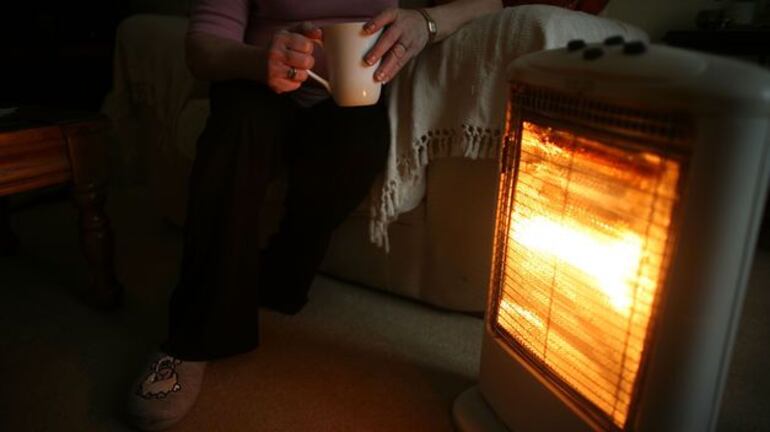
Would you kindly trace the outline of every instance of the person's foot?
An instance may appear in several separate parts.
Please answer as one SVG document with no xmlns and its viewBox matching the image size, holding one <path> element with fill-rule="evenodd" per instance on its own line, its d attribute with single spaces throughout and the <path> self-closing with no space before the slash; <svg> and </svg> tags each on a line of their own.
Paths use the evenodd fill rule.
<svg viewBox="0 0 770 432">
<path fill-rule="evenodd" d="M 130 390 L 127 412 L 128 420 L 135 427 L 144 431 L 157 431 L 167 429 L 179 421 L 187 414 L 194 404 L 198 396 L 207 362 L 184 361 L 160 352 L 152 356 L 151 360 Z"/>
</svg>

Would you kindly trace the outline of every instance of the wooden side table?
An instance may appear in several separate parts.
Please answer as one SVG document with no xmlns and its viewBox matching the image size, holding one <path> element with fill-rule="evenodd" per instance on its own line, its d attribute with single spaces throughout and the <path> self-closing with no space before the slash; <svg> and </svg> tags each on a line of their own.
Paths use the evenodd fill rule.
<svg viewBox="0 0 770 432">
<path fill-rule="evenodd" d="M 89 283 L 84 300 L 91 306 L 107 309 L 118 307 L 122 297 L 122 289 L 117 281 L 114 268 L 114 239 L 109 220 L 104 210 L 108 172 L 105 144 L 105 137 L 110 125 L 109 120 L 100 114 L 63 112 L 37 109 L 22 109 L 11 115 L 0 118 L 0 253 L 10 253 L 14 251 L 18 243 L 8 224 L 7 196 L 44 187 L 69 183 L 73 188 L 74 200 L 79 212 L 79 223 L 82 248 L 89 266 Z"/>
</svg>

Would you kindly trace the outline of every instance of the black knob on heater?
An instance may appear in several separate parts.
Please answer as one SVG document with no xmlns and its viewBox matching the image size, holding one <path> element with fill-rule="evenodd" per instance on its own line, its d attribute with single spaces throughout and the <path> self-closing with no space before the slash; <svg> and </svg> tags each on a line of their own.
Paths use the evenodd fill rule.
<svg viewBox="0 0 770 432">
<path fill-rule="evenodd" d="M 586 47 L 586 45 L 587 45 L 585 41 L 581 39 L 576 39 L 569 41 L 567 45 L 567 50 L 571 52 L 577 51 L 582 49 Z"/>
<path fill-rule="evenodd" d="M 583 58 L 586 60 L 595 60 L 603 56 L 605 51 L 601 48 L 597 47 L 593 47 L 588 49 L 583 52 Z"/>
<path fill-rule="evenodd" d="M 647 47 L 645 43 L 641 41 L 635 41 L 626 43 L 623 50 L 624 54 L 631 55 L 639 55 L 644 53 L 647 51 Z"/>
<path fill-rule="evenodd" d="M 605 39 L 604 44 L 607 46 L 611 46 L 622 45 L 625 41 L 624 37 L 620 35 L 615 35 L 617 36 L 612 36 Z"/>
</svg>

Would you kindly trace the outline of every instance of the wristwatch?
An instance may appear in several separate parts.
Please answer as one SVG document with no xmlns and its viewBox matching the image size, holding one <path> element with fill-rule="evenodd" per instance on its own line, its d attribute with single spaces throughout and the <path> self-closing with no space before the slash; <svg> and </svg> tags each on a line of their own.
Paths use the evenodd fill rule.
<svg viewBox="0 0 770 432">
<path fill-rule="evenodd" d="M 420 8 L 416 10 L 423 16 L 425 20 L 427 25 L 428 35 L 429 35 L 428 44 L 432 43 L 435 39 L 438 32 L 437 24 L 424 8 Z"/>
</svg>

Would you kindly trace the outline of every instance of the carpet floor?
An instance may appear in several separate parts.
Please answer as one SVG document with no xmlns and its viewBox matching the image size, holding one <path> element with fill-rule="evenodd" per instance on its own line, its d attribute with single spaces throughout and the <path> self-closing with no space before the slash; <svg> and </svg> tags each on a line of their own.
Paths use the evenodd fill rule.
<svg viewBox="0 0 770 432">
<path fill-rule="evenodd" d="M 252 353 L 212 363 L 204 380 L 202 394 L 192 413 L 173 430 L 187 431 L 452 431 L 450 407 L 455 396 L 472 384 L 477 374 L 482 325 L 479 318 L 429 308 L 400 298 L 319 276 L 314 283 L 309 306 L 294 318 L 266 312 L 262 314 L 262 346 Z M 75 212 L 70 202 L 53 199 L 15 212 L 12 225 L 24 245 L 16 255 L 0 259 L 0 431 L 130 431 L 121 420 L 120 409 L 129 385 L 148 354 L 164 337 L 167 299 L 175 281 L 181 246 L 181 231 L 163 222 L 139 190 L 118 190 L 107 205 L 117 235 L 117 270 L 127 293 L 125 306 L 117 312 L 103 313 L 86 308 L 76 298 L 85 281 L 85 263 L 79 253 Z M 770 431 L 770 358 L 769 354 L 770 255 L 762 252 L 757 256 L 722 412 L 719 431 Z"/>
</svg>

